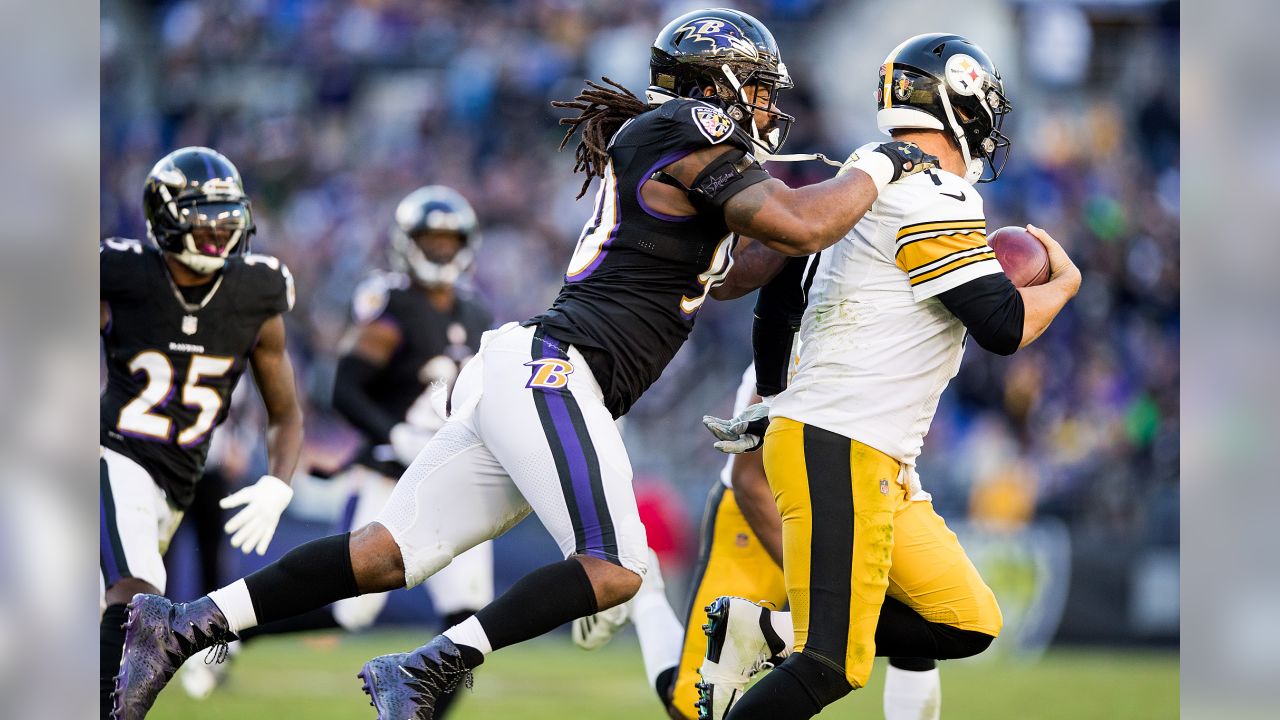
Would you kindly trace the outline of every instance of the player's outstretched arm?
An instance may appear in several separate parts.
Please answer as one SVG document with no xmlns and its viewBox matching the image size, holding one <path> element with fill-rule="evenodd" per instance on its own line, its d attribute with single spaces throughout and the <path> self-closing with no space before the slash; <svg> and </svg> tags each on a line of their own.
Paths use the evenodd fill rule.
<svg viewBox="0 0 1280 720">
<path fill-rule="evenodd" d="M 913 143 L 896 141 L 859 149 L 836 177 L 820 183 L 794 189 L 775 179 L 755 184 L 730 198 L 724 205 L 726 223 L 731 230 L 754 238 L 775 251 L 794 256 L 817 253 L 839 241 L 867 212 L 885 186 L 903 177 L 938 165 L 937 159 L 925 153 Z"/>
<path fill-rule="evenodd" d="M 1082 280 L 1081 273 L 1060 244 L 1042 229 L 1028 224 L 1026 229 L 1041 242 L 1048 253 L 1050 266 L 1050 280 L 1043 285 L 1018 288 L 1025 308 L 1023 330 L 1019 349 L 1028 345 L 1041 335 L 1068 301 L 1077 294 Z"/>
<path fill-rule="evenodd" d="M 745 453 L 734 456 L 731 474 L 731 483 L 735 496 L 735 500 L 748 524 L 766 551 L 779 567 L 783 566 L 781 518 L 766 476 L 762 453 Z M 752 403 L 760 402 L 761 398 L 757 395 L 752 398 Z"/>
</svg>

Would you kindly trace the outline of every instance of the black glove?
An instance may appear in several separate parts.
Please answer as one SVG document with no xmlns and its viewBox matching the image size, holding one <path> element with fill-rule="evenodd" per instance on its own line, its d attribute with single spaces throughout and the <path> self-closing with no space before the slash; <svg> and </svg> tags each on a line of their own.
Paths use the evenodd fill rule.
<svg viewBox="0 0 1280 720">
<path fill-rule="evenodd" d="M 939 162 L 936 157 L 925 152 L 915 143 L 903 141 L 890 141 L 882 144 L 875 148 L 876 152 L 882 153 L 890 159 L 894 166 L 893 182 L 902 178 L 927 169 L 935 169 L 939 167 Z"/>
</svg>

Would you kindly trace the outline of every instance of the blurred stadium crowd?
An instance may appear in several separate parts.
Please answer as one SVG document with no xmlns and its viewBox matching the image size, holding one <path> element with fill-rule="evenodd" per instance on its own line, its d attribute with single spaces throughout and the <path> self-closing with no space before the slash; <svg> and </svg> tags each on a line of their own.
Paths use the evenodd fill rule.
<svg viewBox="0 0 1280 720">
<path fill-rule="evenodd" d="M 692 5 L 654 0 L 244 0 L 102 2 L 101 234 L 142 237 L 141 185 L 152 163 L 171 149 L 193 143 L 217 148 L 238 164 L 252 198 L 259 230 L 254 246 L 287 261 L 298 283 L 298 304 L 287 323 L 308 411 L 308 458 L 325 470 L 336 467 L 355 439 L 328 407 L 336 348 L 348 322 L 351 290 L 371 266 L 380 266 L 394 203 L 420 184 L 443 183 L 457 187 L 477 208 L 484 236 L 473 284 L 500 322 L 528 318 L 552 301 L 589 204 L 572 200 L 582 180 L 570 174 L 571 152 L 556 153 L 561 130 L 549 101 L 573 96 L 586 78 L 612 77 L 639 93 L 646 85 L 648 46 L 663 21 Z M 942 515 L 1012 529 L 1046 516 L 1061 518 L 1081 547 L 1130 551 L 1178 546 L 1179 290 L 1179 142 L 1176 3 L 974 1 L 957 29 L 983 45 L 1003 69 L 1015 109 L 1004 129 L 1014 140 L 1012 160 L 999 182 L 982 187 L 990 228 L 1033 221 L 1061 239 L 1084 272 L 1083 290 L 1039 342 L 1009 359 L 971 348 L 926 441 L 920 472 Z M 946 14 L 921 27 L 909 1 L 753 0 L 736 4 L 773 28 L 798 87 L 782 101 L 799 119 L 786 150 L 839 156 L 876 137 L 873 98 L 877 63 L 898 41 L 918 32 L 951 29 Z M 750 300 L 706 307 L 690 343 L 627 420 L 638 484 L 672 488 L 692 527 L 721 462 L 698 423 L 704 412 L 725 412 L 749 356 Z M 825 165 L 769 167 L 792 184 L 826 177 Z M 870 63 L 835 67 L 855 43 Z M 878 12 L 892 20 L 873 27 L 856 19 Z M 850 86 L 831 88 L 832 75 Z"/>
</svg>

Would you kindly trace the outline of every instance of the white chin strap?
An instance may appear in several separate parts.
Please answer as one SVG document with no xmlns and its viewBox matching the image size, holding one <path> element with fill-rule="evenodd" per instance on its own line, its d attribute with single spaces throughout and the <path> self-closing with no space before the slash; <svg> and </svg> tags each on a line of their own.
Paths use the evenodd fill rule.
<svg viewBox="0 0 1280 720">
<path fill-rule="evenodd" d="M 819 160 L 827 164 L 838 168 L 843 166 L 843 163 L 831 159 L 821 153 L 817 153 L 807 154 L 803 153 L 797 154 L 784 154 L 778 155 L 765 152 L 755 154 L 756 158 L 761 162 L 799 162 L 815 160 Z"/>
<path fill-rule="evenodd" d="M 971 184 L 975 184 L 982 177 L 984 170 L 984 165 L 982 159 L 972 157 L 968 143 L 961 128 L 954 115 L 949 97 L 949 92 L 944 83 L 939 94 L 944 111 L 947 117 L 949 126 L 958 143 L 966 169 L 964 179 Z"/>
</svg>

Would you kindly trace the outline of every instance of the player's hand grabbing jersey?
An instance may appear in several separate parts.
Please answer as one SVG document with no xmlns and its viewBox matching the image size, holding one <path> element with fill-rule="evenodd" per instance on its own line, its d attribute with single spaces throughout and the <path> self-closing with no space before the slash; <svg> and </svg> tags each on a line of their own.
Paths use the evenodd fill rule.
<svg viewBox="0 0 1280 720">
<path fill-rule="evenodd" d="M 203 467 L 213 429 L 226 419 L 232 390 L 242 373 L 264 321 L 291 309 L 295 295 L 290 270 L 273 256 L 253 254 L 228 259 L 222 271 L 192 299 L 186 300 L 171 280 L 161 252 L 150 243 L 112 238 L 100 243 L 101 300 L 109 306 L 109 321 L 102 333 L 108 372 L 107 384 L 100 403 L 100 443 L 138 462 L 180 510 L 189 504 Z"/>
<path fill-rule="evenodd" d="M 720 109 L 698 100 L 672 99 L 630 120 L 615 134 L 609 149 L 611 159 L 596 197 L 595 212 L 582 231 L 565 277 L 565 284 L 552 308 L 525 324 L 540 323 L 558 338 L 577 347 L 584 354 L 604 392 L 606 405 L 615 417 L 623 415 L 635 400 L 654 382 L 689 335 L 696 315 L 711 289 L 728 274 L 735 237 L 729 232 L 718 207 L 739 191 L 769 177 L 757 167 L 736 177 L 708 178 L 715 187 L 699 188 L 715 196 L 692 217 L 672 217 L 648 208 L 639 189 L 658 170 L 699 149 L 724 144 L 748 153 L 752 146 L 746 134 Z"/>
<path fill-rule="evenodd" d="M 872 208 L 844 239 L 820 255 L 800 332 L 800 365 L 791 385 L 773 402 L 771 417 L 786 417 L 859 440 L 908 465 L 918 454 L 942 393 L 961 365 L 966 327 L 937 296 L 1003 270 L 986 242 L 982 200 L 972 185 L 946 171 L 929 171 L 886 187 Z"/>
</svg>

